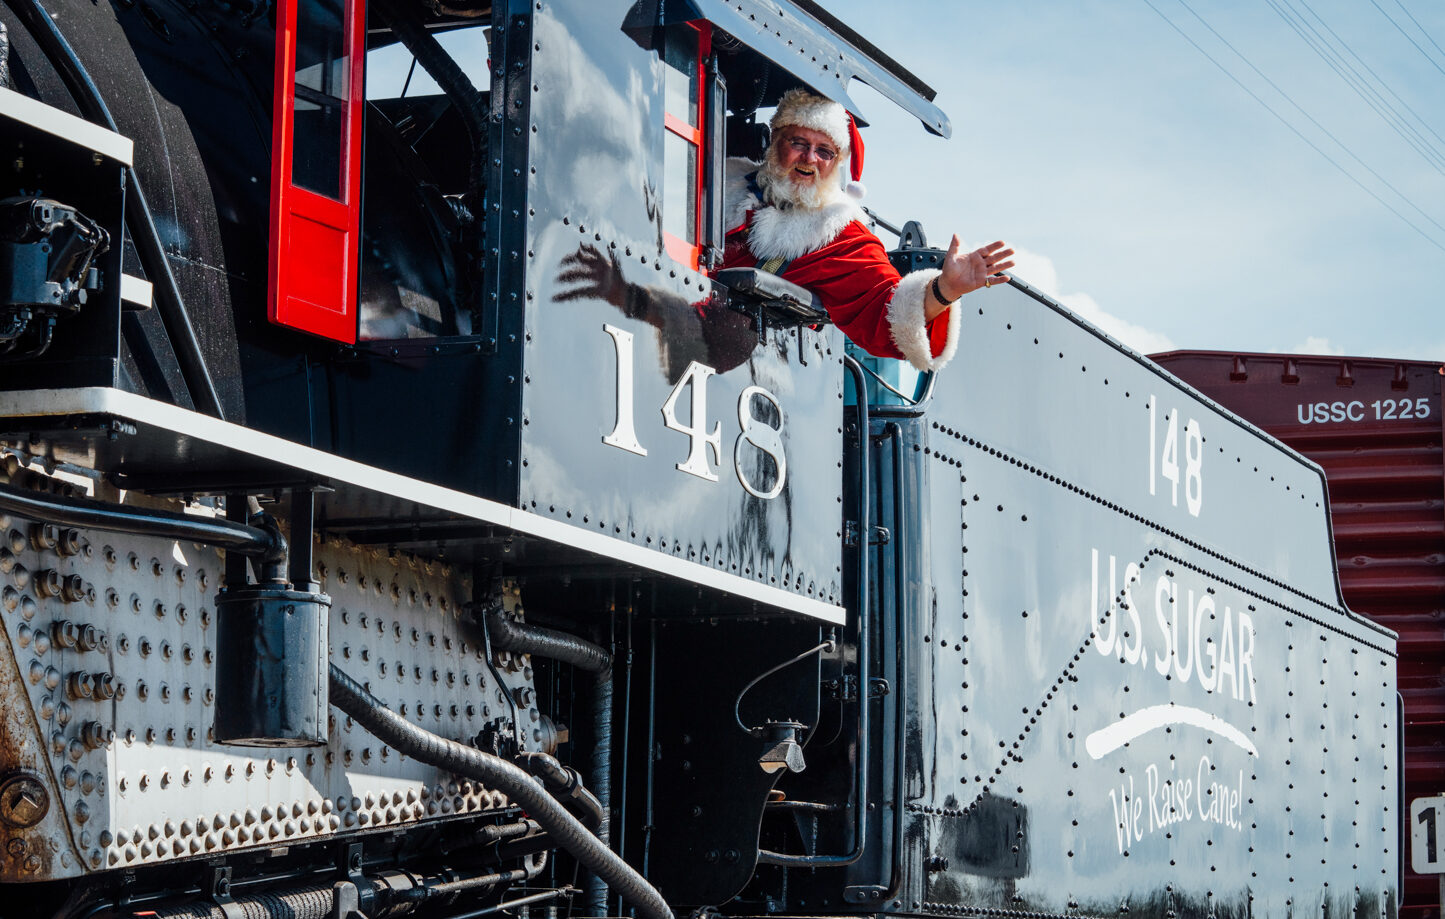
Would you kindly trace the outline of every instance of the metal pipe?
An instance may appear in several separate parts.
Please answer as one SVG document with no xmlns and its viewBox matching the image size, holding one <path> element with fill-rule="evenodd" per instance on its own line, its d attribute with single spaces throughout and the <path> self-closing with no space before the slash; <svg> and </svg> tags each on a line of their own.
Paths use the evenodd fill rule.
<svg viewBox="0 0 1445 919">
<path fill-rule="evenodd" d="M 70 526 L 148 536 L 158 536 L 213 545 L 245 555 L 260 557 L 265 563 L 284 563 L 287 552 L 286 542 L 278 530 L 237 523 L 221 518 L 208 518 L 157 510 L 134 511 L 117 505 L 86 499 L 45 495 L 6 484 L 0 484 L 0 510 L 37 520 Z"/>
<path fill-rule="evenodd" d="M 561 802 L 591 831 L 605 844 L 606 814 L 597 797 L 584 786 L 578 773 L 548 754 L 537 752 L 522 752 L 515 758 L 529 774 L 541 780 L 548 791 Z"/>
<path fill-rule="evenodd" d="M 663 897 L 639 874 L 602 844 L 531 776 L 510 762 L 425 731 L 395 713 L 333 663 L 330 667 L 330 702 L 384 743 L 421 762 L 462 775 L 504 792 L 581 864 L 600 875 L 647 919 L 675 919 Z"/>
<path fill-rule="evenodd" d="M 540 830 L 540 826 L 533 821 L 524 819 L 510 824 L 496 824 L 483 826 L 474 833 L 479 843 L 488 845 L 504 841 L 523 837 L 532 832 Z"/>
<path fill-rule="evenodd" d="M 594 743 L 591 758 L 592 791 L 599 807 L 600 823 L 595 829 L 597 837 L 610 848 L 611 770 L 614 704 L 614 688 L 610 664 L 613 656 L 607 654 L 608 666 L 605 671 L 597 674 L 594 686 L 592 713 Z M 595 874 L 585 878 L 585 896 L 583 905 L 586 913 L 596 917 L 609 915 L 607 907 L 608 891 L 605 882 Z M 615 622 L 615 604 L 610 613 Z"/>
<path fill-rule="evenodd" d="M 533 894 L 457 916 L 452 919 L 473 919 L 510 909 L 556 898 L 560 896 L 570 898 L 577 893 L 576 889 L 569 886 Z"/>
<path fill-rule="evenodd" d="M 505 686 L 506 682 L 497 668 L 496 646 L 491 629 L 488 625 L 489 618 L 484 615 L 479 617 L 485 646 L 484 663 L 491 677 L 497 686 Z M 513 750 L 520 750 L 524 747 L 521 729 L 521 719 L 515 695 L 510 692 L 504 692 L 500 694 L 507 707 L 512 727 Z M 473 588 L 473 602 L 477 603 L 477 598 L 484 589 L 482 579 L 478 579 Z"/>
<path fill-rule="evenodd" d="M 635 651 L 633 642 L 635 630 L 635 612 L 632 598 L 629 592 L 626 614 L 626 639 L 625 668 L 622 687 L 623 696 L 621 768 L 618 784 L 619 788 L 619 826 L 628 827 L 631 754 L 630 740 L 632 733 L 633 678 Z M 615 849 L 621 856 L 625 857 L 628 838 L 626 831 L 619 833 Z"/>
<path fill-rule="evenodd" d="M 648 721 L 645 779 L 645 816 L 643 828 L 643 866 L 645 872 L 650 866 L 650 851 L 654 822 L 656 743 L 655 729 L 656 707 L 657 620 L 654 615 L 650 620 L 649 670 L 647 695 L 648 705 L 647 717 Z M 656 586 L 654 581 L 650 610 L 655 613 L 656 607 Z"/>
<path fill-rule="evenodd" d="M 427 885 L 425 889 L 427 899 L 470 891 L 482 887 L 489 887 L 501 883 L 516 883 L 536 877 L 546 865 L 548 860 L 545 851 L 528 858 L 524 868 Z"/>
<path fill-rule="evenodd" d="M 842 806 L 835 803 L 825 803 L 786 799 L 782 800 L 765 802 L 765 808 L 769 810 L 784 810 L 803 811 L 821 813 L 832 813 L 841 810 Z"/>
<path fill-rule="evenodd" d="M 126 166 L 126 171 L 136 207 L 125 207 L 125 219 L 145 272 L 154 285 L 154 293 L 160 316 L 192 400 L 198 410 L 225 420 L 225 416 L 178 286 L 164 250 L 141 184 L 133 166 Z M 5 0 L 56 69 L 70 94 L 88 119 L 115 133 L 117 126 L 100 92 L 72 47 L 38 0 Z"/>
<path fill-rule="evenodd" d="M 858 361 L 845 354 L 842 362 L 853 378 L 857 403 L 859 435 L 858 466 L 858 530 L 856 568 L 856 607 L 858 619 L 858 650 L 859 692 L 854 792 L 852 797 L 854 840 L 851 851 L 841 855 L 795 855 L 759 850 L 758 864 L 813 868 L 848 866 L 862 859 L 866 844 L 866 813 L 868 801 L 868 785 L 870 726 L 869 711 L 871 684 L 869 678 L 871 647 L 869 624 L 869 557 L 871 538 L 869 503 L 870 475 L 869 471 L 870 421 L 864 372 Z"/>
<path fill-rule="evenodd" d="M 894 631 L 895 663 L 894 791 L 891 873 L 886 898 L 897 897 L 903 882 L 902 856 L 904 841 L 906 778 L 905 772 L 907 701 L 910 690 L 908 658 L 912 646 L 906 639 L 906 581 L 902 577 L 907 545 L 907 503 L 904 499 L 902 427 L 896 422 L 889 422 L 885 427 L 885 435 L 890 439 L 892 448 L 893 520 L 895 626 Z"/>
</svg>

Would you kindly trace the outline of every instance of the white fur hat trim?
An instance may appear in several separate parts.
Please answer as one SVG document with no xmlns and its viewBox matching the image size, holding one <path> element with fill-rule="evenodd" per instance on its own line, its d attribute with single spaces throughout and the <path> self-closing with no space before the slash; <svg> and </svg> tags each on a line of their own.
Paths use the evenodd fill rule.
<svg viewBox="0 0 1445 919">
<path fill-rule="evenodd" d="M 841 157 L 850 150 L 847 112 L 842 105 L 799 88 L 795 88 L 788 91 L 782 96 L 770 121 L 770 127 L 775 131 L 786 126 L 796 126 L 818 131 L 827 135 L 838 148 Z"/>
</svg>

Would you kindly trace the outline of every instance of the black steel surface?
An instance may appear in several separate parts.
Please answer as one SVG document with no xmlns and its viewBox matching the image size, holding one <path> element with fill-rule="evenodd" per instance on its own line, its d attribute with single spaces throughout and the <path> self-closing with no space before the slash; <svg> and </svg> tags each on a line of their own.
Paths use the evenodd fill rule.
<svg viewBox="0 0 1445 919">
<path fill-rule="evenodd" d="M 904 590 L 902 622 L 922 613 L 909 643 L 924 654 L 909 691 L 904 881 L 889 908 L 935 914 L 1200 916 L 1393 915 L 1398 903 L 1394 638 L 1344 610 L 1334 589 L 1319 472 L 1216 410 L 1177 382 L 1036 298 L 1008 290 L 966 302 L 961 353 L 941 380 L 922 427 L 903 435 L 922 481 L 916 508 L 906 486 L 901 500 L 922 526 L 896 535 L 926 558 L 918 587 Z M 1189 417 L 1204 430 L 1194 474 L 1201 499 L 1194 515 L 1182 490 L 1176 507 L 1161 465 L 1167 438 L 1156 427 L 1154 494 L 1150 488 L 1149 398 L 1156 426 L 1177 413 L 1180 442 Z"/>
<path fill-rule="evenodd" d="M 765 747 L 763 740 L 745 733 L 735 724 L 733 711 L 740 692 L 755 676 L 820 642 L 818 627 L 792 624 L 664 622 L 658 626 L 654 647 L 657 686 L 662 690 L 655 700 L 654 811 L 647 845 L 649 874 L 672 903 L 691 905 L 724 904 L 744 887 L 756 867 L 760 825 L 768 793 L 785 775 L 765 773 L 757 762 Z M 741 702 L 741 721 L 750 728 L 769 720 L 793 720 L 808 725 L 804 749 L 808 770 L 828 770 L 852 745 L 833 714 L 820 711 L 819 676 L 838 667 L 811 658 L 776 673 L 752 689 Z M 673 691 L 673 687 L 694 687 L 688 692 Z"/>
<path fill-rule="evenodd" d="M 526 509 L 832 604 L 840 601 L 839 426 L 842 392 L 837 330 L 772 330 L 762 342 L 745 317 L 714 302 L 708 278 L 671 259 L 664 250 L 658 200 L 663 181 L 663 68 L 657 56 L 621 30 L 630 5 L 618 2 L 544 6 L 534 17 L 530 83 L 525 108 L 532 123 L 528 210 L 525 368 L 523 382 L 520 504 Z M 690 457 L 691 437 L 665 427 L 661 413 L 672 394 L 681 424 L 719 430 L 717 449 L 705 448 L 701 463 L 716 482 L 677 469 Z M 743 478 L 765 493 L 778 482 L 778 462 L 741 432 L 740 412 L 779 432 L 787 471 L 779 494 L 762 498 L 744 489 Z M 634 413 L 638 452 L 603 442 L 618 420 L 619 374 L 629 370 L 634 384 L 626 407 Z M 632 338 L 629 360 L 604 325 Z M 749 387 L 761 387 L 777 401 L 779 413 Z M 699 365 L 717 373 L 688 379 L 689 368 Z M 691 417 L 692 406 L 702 404 L 705 416 Z"/>
</svg>

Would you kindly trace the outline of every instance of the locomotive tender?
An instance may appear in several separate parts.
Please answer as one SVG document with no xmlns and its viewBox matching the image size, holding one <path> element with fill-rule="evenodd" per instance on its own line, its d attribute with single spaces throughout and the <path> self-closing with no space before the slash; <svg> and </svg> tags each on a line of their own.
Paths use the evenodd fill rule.
<svg viewBox="0 0 1445 919">
<path fill-rule="evenodd" d="M 1395 917 L 1399 904 L 1399 755 L 1394 635 L 1350 613 L 1339 596 L 1321 471 L 1020 282 L 962 302 L 962 348 L 920 397 L 869 405 L 877 390 L 808 297 L 771 277 L 717 277 L 723 155 L 761 152 L 765 108 L 800 84 L 862 113 L 847 92 L 860 79 L 941 135 L 951 130 L 927 86 L 809 0 L 277 0 L 4 0 L 0 156 L 0 534 L 0 915 L 60 917 L 477 917 L 499 911 L 590 916 L 909 914 L 1020 917 Z M 905 271 L 939 259 L 911 226 L 893 257 Z"/>
</svg>

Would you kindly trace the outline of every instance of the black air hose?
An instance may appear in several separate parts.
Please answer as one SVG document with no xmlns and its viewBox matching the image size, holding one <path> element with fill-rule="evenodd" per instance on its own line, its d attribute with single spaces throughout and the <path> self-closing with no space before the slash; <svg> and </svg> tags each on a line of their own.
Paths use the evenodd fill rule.
<svg viewBox="0 0 1445 919">
<path fill-rule="evenodd" d="M 267 893 L 237 898 L 232 901 L 245 919 L 330 919 L 333 910 L 334 890 L 330 885 L 291 889 L 283 893 Z M 214 902 L 195 902 L 184 906 L 147 909 L 134 915 L 152 915 L 158 919 L 228 919 L 228 914 Z"/>
<path fill-rule="evenodd" d="M 531 654 L 564 662 L 583 670 L 599 674 L 604 679 L 610 677 L 612 657 L 605 649 L 598 645 L 562 631 L 518 623 L 509 618 L 501 608 L 497 607 L 486 612 L 486 621 L 489 638 L 494 649 Z"/>
<path fill-rule="evenodd" d="M 592 773 L 593 791 L 599 804 L 602 819 L 597 831 L 598 838 L 610 847 L 611 766 L 613 721 L 613 683 L 610 673 L 599 673 L 595 682 L 592 714 L 594 739 L 592 758 Z M 584 907 L 594 916 L 608 916 L 608 892 L 605 884 L 596 875 L 589 875 L 584 885 L 585 895 Z"/>
<path fill-rule="evenodd" d="M 430 733 L 399 716 L 333 663 L 329 671 L 330 702 L 383 742 L 420 761 L 499 789 L 522 808 L 563 848 L 587 868 L 605 879 L 624 899 L 633 904 L 646 919 L 675 919 L 663 897 L 634 869 L 600 842 L 531 776 L 517 766 L 489 754 Z"/>
<path fill-rule="evenodd" d="M 593 761 L 593 785 L 601 821 L 597 825 L 589 824 L 604 845 L 610 845 L 610 786 L 613 691 L 611 677 L 612 655 L 602 647 L 566 632 L 515 622 L 498 606 L 487 611 L 486 622 L 488 637 L 493 648 L 558 660 L 597 675 L 593 711 L 594 740 Z M 607 888 L 597 877 L 586 879 L 586 907 L 593 915 L 606 915 Z"/>
</svg>

